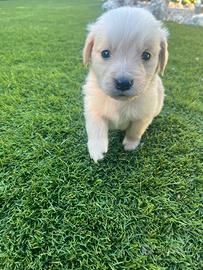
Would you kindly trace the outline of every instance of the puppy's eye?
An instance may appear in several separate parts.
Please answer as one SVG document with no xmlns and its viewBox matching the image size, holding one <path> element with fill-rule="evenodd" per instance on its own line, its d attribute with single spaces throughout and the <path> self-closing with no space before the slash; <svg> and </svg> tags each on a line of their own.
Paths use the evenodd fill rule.
<svg viewBox="0 0 203 270">
<path fill-rule="evenodd" d="M 144 51 L 142 55 L 142 59 L 145 61 L 146 61 L 150 60 L 151 56 L 151 54 L 149 52 L 145 51 Z"/>
<path fill-rule="evenodd" d="M 101 53 L 102 58 L 106 59 L 110 58 L 111 54 L 112 53 L 108 50 L 103 50 Z"/>
</svg>

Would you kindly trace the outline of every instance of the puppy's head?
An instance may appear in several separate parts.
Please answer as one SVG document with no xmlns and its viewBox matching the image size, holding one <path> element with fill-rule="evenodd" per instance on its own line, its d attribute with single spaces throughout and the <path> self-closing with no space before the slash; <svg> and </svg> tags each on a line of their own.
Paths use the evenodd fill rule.
<svg viewBox="0 0 203 270">
<path fill-rule="evenodd" d="M 127 7 L 121 7 L 107 12 L 96 21 L 96 23 L 89 26 L 89 31 L 83 52 L 84 64 L 90 63 L 90 67 L 95 74 L 100 88 L 108 95 L 116 99 L 123 98 L 128 98 L 141 95 L 150 84 L 157 73 L 163 73 L 168 59 L 167 44 L 167 31 L 161 27 L 161 23 L 155 19 L 151 13 L 143 9 Z"/>
</svg>

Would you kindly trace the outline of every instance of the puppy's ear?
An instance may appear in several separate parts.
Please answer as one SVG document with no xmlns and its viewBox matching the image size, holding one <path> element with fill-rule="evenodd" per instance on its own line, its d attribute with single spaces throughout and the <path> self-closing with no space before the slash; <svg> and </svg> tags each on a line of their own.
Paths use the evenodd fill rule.
<svg viewBox="0 0 203 270">
<path fill-rule="evenodd" d="M 90 32 L 87 37 L 85 43 L 85 45 L 83 49 L 83 61 L 84 65 L 88 65 L 89 62 L 91 57 L 92 50 L 94 43 L 94 36 L 92 32 Z"/>
<path fill-rule="evenodd" d="M 168 42 L 167 44 L 168 31 L 164 29 L 162 29 L 161 34 L 160 50 L 159 57 L 158 71 L 163 75 L 164 73 L 165 68 L 168 61 Z"/>
</svg>

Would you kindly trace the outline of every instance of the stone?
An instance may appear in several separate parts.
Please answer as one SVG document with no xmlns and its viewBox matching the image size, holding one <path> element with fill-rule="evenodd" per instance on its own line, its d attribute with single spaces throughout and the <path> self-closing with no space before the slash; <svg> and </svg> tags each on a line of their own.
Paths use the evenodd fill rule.
<svg viewBox="0 0 203 270">
<path fill-rule="evenodd" d="M 150 3 L 149 8 L 148 8 L 151 12 L 158 20 L 162 20 L 167 19 L 168 11 L 168 1 L 158 0 L 151 0 Z"/>
<path fill-rule="evenodd" d="M 103 8 L 108 10 L 109 9 L 117 8 L 118 7 L 127 5 L 128 6 L 135 6 L 145 8 L 151 12 L 158 20 L 164 20 L 173 21 L 182 24 L 189 24 L 193 25 L 202 26 L 203 28 L 203 14 L 194 14 L 194 5 L 192 9 L 187 7 L 181 6 L 181 9 L 179 6 L 175 5 L 169 5 L 169 1 L 165 0 L 151 0 L 150 2 L 133 0 L 108 0 L 103 4 Z M 202 7 L 200 1 L 197 0 L 196 5 L 197 8 Z M 198 11 L 196 10 L 197 13 L 199 13 L 199 9 Z"/>
<path fill-rule="evenodd" d="M 202 26 L 203 28 L 203 14 L 198 14 L 200 15 L 195 15 L 193 16 L 191 22 L 192 20 L 192 24 L 199 26 Z"/>
<path fill-rule="evenodd" d="M 137 2 L 139 1 L 135 0 L 109 0 L 107 1 L 102 5 L 103 9 L 107 9 L 106 10 L 117 8 L 123 6 L 132 6 L 137 5 Z"/>
</svg>

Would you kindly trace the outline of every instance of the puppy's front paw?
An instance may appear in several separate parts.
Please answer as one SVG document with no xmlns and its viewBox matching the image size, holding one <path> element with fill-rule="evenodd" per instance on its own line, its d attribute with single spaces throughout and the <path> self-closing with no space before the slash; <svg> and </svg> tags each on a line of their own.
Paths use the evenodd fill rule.
<svg viewBox="0 0 203 270">
<path fill-rule="evenodd" d="M 88 143 L 88 148 L 90 156 L 94 161 L 95 162 L 104 158 L 104 153 L 106 153 L 108 149 L 108 141 L 104 139 L 98 139 L 96 140 L 89 140 Z"/>
<path fill-rule="evenodd" d="M 126 136 L 123 141 L 124 148 L 126 151 L 130 151 L 135 150 L 140 143 L 140 139 L 134 140 L 129 140 Z"/>
</svg>

